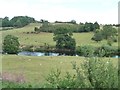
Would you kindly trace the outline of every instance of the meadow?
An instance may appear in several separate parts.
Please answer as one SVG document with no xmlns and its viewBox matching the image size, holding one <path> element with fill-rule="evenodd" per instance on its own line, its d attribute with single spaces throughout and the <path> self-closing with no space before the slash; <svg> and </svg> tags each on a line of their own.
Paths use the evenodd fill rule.
<svg viewBox="0 0 120 90">
<path fill-rule="evenodd" d="M 22 28 L 14 29 L 10 30 L 2 31 L 2 35 L 3 39 L 6 35 L 10 34 L 11 35 L 17 36 L 21 45 L 28 45 L 39 46 L 43 46 L 44 44 L 45 43 L 46 43 L 52 46 L 55 46 L 55 42 L 53 40 L 53 33 L 48 33 L 42 32 L 38 34 L 31 33 L 27 34 L 26 32 L 32 32 L 34 31 L 34 27 L 39 27 L 42 25 L 39 23 L 31 23 L 31 24 L 26 26 Z M 90 33 L 74 33 L 73 36 L 75 39 L 77 44 L 76 44 L 77 46 L 84 45 L 88 45 L 99 46 L 105 44 L 107 44 L 107 41 L 105 40 L 102 41 L 97 43 L 98 42 L 96 42 L 90 39 L 92 38 L 94 34 L 93 32 L 88 32 Z M 113 43 L 113 46 L 118 46 L 118 43 Z"/>
<path fill-rule="evenodd" d="M 75 72 L 72 68 L 72 63 L 73 61 L 77 63 L 78 67 L 86 58 L 85 57 L 67 56 L 42 56 L 38 57 L 34 56 L 27 56 L 9 55 L 2 55 L 2 72 L 5 73 L 11 74 L 13 75 L 17 74 L 22 75 L 25 77 L 25 81 L 28 83 L 32 84 L 32 85 L 36 84 L 41 85 L 47 81 L 45 79 L 47 76 L 51 71 L 51 70 L 60 69 L 62 73 L 62 77 L 67 73 L 65 72 L 70 72 L 71 75 L 75 73 Z M 12 35 L 17 36 L 19 40 L 21 46 L 22 45 L 29 45 L 38 46 L 42 46 L 46 43 L 52 46 L 55 46 L 55 42 L 53 40 L 53 33 L 48 33 L 42 32 L 38 34 L 32 33 L 27 34 L 27 32 L 32 32 L 34 31 L 34 27 L 39 27 L 42 25 L 39 23 L 32 23 L 22 28 L 11 29 L 11 30 L 0 31 L 1 34 L 2 32 L 2 41 L 4 37 L 9 34 Z M 75 38 L 77 44 L 76 44 L 77 46 L 86 45 L 100 46 L 104 44 L 107 44 L 107 42 L 108 41 L 104 40 L 98 43 L 92 40 L 91 39 L 94 33 L 92 32 L 88 32 L 90 33 L 73 33 L 73 37 Z M 118 64 L 118 59 L 114 58 L 102 58 L 105 60 L 111 59 L 111 60 L 116 67 Z M 118 43 L 113 43 L 113 46 L 118 46 Z"/>
<path fill-rule="evenodd" d="M 71 72 L 69 73 L 74 74 L 75 72 L 72 68 L 72 63 L 73 61 L 77 63 L 78 66 L 80 66 L 80 65 L 85 59 L 85 57 L 68 56 L 53 56 L 55 57 L 49 56 L 43 56 L 39 57 L 31 56 L 25 56 L 9 55 L 3 55 L 2 58 L 2 72 L 4 73 L 6 72 L 14 75 L 15 74 L 19 74 L 24 76 L 25 77 L 25 81 L 28 83 L 32 84 L 32 85 L 36 84 L 40 84 L 41 85 L 47 81 L 45 79 L 47 76 L 51 71 L 52 70 L 60 69 L 62 74 L 63 77 L 66 73 L 67 72 Z M 106 60 L 110 59 L 116 67 L 118 64 L 118 59 L 108 58 L 104 58 L 104 60 Z"/>
</svg>

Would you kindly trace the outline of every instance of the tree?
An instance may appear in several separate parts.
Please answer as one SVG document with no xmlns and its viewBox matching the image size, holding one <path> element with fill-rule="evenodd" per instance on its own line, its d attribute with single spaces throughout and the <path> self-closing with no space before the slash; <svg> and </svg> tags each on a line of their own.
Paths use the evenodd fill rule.
<svg viewBox="0 0 120 90">
<path fill-rule="evenodd" d="M 6 17 L 2 19 L 2 26 L 5 27 L 9 27 L 10 26 L 9 17 Z"/>
<path fill-rule="evenodd" d="M 20 45 L 17 37 L 10 35 L 6 35 L 8 36 L 5 36 L 3 44 L 3 50 L 5 53 L 12 54 L 17 54 L 19 50 L 19 45 Z"/>
<path fill-rule="evenodd" d="M 71 20 L 70 23 L 75 24 L 76 24 L 76 21 L 75 20 Z"/>
<path fill-rule="evenodd" d="M 93 23 L 88 23 L 86 22 L 84 26 L 84 30 L 85 32 L 89 32 L 94 30 L 94 26 Z"/>
<path fill-rule="evenodd" d="M 94 24 L 94 30 L 99 29 L 100 29 L 100 25 L 96 22 Z"/>
<path fill-rule="evenodd" d="M 12 27 L 22 27 L 29 24 L 30 23 L 34 23 L 35 21 L 35 19 L 31 17 L 25 16 L 17 16 L 13 17 L 10 21 Z"/>
<path fill-rule="evenodd" d="M 103 33 L 104 39 L 108 39 L 109 37 L 113 37 L 117 35 L 117 30 L 110 25 L 105 25 L 103 28 L 102 35 Z"/>
<path fill-rule="evenodd" d="M 60 27 L 56 30 L 55 30 L 54 34 L 54 38 L 53 38 L 55 42 L 56 40 L 56 48 L 59 49 L 64 49 L 75 50 L 76 44 L 74 37 L 73 39 L 72 36 L 73 35 L 72 32 L 70 30 L 64 27 Z"/>
<path fill-rule="evenodd" d="M 103 38 L 101 31 L 99 31 L 95 33 L 92 39 L 93 40 L 97 41 L 97 42 L 102 40 Z"/>
<path fill-rule="evenodd" d="M 92 39 L 93 40 L 98 41 L 96 42 L 103 40 L 101 39 L 106 39 L 107 40 L 109 45 L 112 45 L 113 42 L 118 40 L 116 39 L 118 32 L 118 31 L 110 25 L 105 25 L 104 27 L 103 25 L 103 30 L 97 31 L 95 33 Z"/>
<path fill-rule="evenodd" d="M 84 29 L 84 25 L 79 25 L 78 30 L 78 32 L 84 32 L 85 30 Z"/>
<path fill-rule="evenodd" d="M 78 46 L 76 50 L 77 54 L 82 56 L 89 57 L 94 55 L 94 47 L 89 45 L 85 45 L 83 46 Z"/>
<path fill-rule="evenodd" d="M 20 20 L 17 20 L 14 24 L 14 26 L 20 28 L 18 27 L 22 27 L 22 24 Z"/>
</svg>

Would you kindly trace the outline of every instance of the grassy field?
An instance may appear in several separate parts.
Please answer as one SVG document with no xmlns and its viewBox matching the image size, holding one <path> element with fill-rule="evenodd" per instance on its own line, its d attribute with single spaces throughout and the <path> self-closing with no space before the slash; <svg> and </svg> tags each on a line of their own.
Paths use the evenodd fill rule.
<svg viewBox="0 0 120 90">
<path fill-rule="evenodd" d="M 14 74 L 22 74 L 24 75 L 27 82 L 30 83 L 36 83 L 41 84 L 45 82 L 45 77 L 49 74 L 52 69 L 56 69 L 57 68 L 61 69 L 62 73 L 62 76 L 64 76 L 67 71 L 71 73 L 72 75 L 74 72 L 73 68 L 72 70 L 72 66 L 71 62 L 75 61 L 79 65 L 82 63 L 85 58 L 84 57 L 68 56 L 57 56 L 53 57 L 49 56 L 43 56 L 39 57 L 33 56 L 26 56 L 8 55 L 2 55 L 2 71 Z M 27 34 L 24 32 L 30 32 L 34 31 L 34 27 L 38 27 L 41 25 L 37 23 L 33 23 L 31 24 L 26 26 L 22 28 L 14 29 L 15 30 L 0 31 L 1 34 L 2 32 L 2 39 L 7 35 L 9 34 L 14 35 L 18 37 L 21 45 L 32 45 L 37 46 L 44 45 L 44 43 L 48 43 L 50 45 L 55 45 L 55 43 L 53 40 L 53 34 L 51 33 L 42 33 L 44 32 L 37 34 Z M 105 40 L 101 42 L 97 43 L 96 42 L 91 40 L 93 33 L 91 32 L 87 33 L 74 33 L 73 36 L 75 38 L 77 45 L 77 46 L 82 45 L 88 45 L 99 46 L 107 43 Z M 112 60 L 114 65 L 116 65 L 118 64 L 118 60 L 116 59 L 110 59 Z M 112 45 L 117 46 L 118 46 L 118 43 L 115 43 Z M 106 61 L 109 58 L 105 58 Z"/>
<path fill-rule="evenodd" d="M 46 43 L 53 46 L 54 44 L 55 46 L 55 42 L 53 40 L 53 34 L 51 33 L 47 33 L 31 34 L 27 34 L 22 32 L 30 32 L 34 31 L 34 27 L 40 27 L 40 24 L 38 23 L 31 23 L 31 24 L 26 26 L 22 28 L 14 29 L 15 30 L 0 31 L 1 33 L 2 31 L 2 37 L 5 38 L 3 37 L 9 34 L 14 35 L 18 37 L 21 45 L 32 45 L 37 46 L 44 45 L 44 43 Z M 93 33 L 91 32 L 89 33 L 74 33 L 73 36 L 75 38 L 77 45 L 77 46 L 84 45 L 91 45 L 98 46 L 108 43 L 104 40 L 98 43 L 94 42 L 96 41 L 91 40 L 91 39 L 93 35 Z M 118 46 L 118 43 L 113 43 L 113 46 Z"/>
<path fill-rule="evenodd" d="M 57 68 L 61 69 L 62 75 L 64 76 L 67 71 L 71 73 L 72 75 L 74 72 L 72 68 L 72 63 L 70 63 L 74 61 L 78 64 L 76 65 L 80 65 L 85 59 L 84 57 L 68 56 L 57 56 L 53 57 L 49 56 L 43 56 L 39 57 L 31 56 L 25 56 L 9 55 L 3 55 L 2 64 L 2 70 L 3 72 L 7 72 L 15 74 L 17 73 L 18 74 L 22 74 L 24 75 L 27 82 L 30 83 L 41 84 L 45 82 L 45 77 L 49 74 L 52 69 L 56 69 Z M 114 65 L 118 65 L 118 59 L 111 59 Z M 103 58 L 106 60 L 109 58 Z"/>
</svg>

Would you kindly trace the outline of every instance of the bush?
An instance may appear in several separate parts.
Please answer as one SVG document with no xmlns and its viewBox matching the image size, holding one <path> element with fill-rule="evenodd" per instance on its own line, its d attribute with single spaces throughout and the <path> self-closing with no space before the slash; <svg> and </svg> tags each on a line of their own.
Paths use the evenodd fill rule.
<svg viewBox="0 0 120 90">
<path fill-rule="evenodd" d="M 98 33 L 97 31 L 91 39 L 97 42 L 103 40 L 103 37 L 101 32 L 99 30 Z"/>
<path fill-rule="evenodd" d="M 98 47 L 95 51 L 95 55 L 98 56 L 103 56 L 101 57 L 105 56 L 108 57 L 117 55 L 118 51 L 118 49 L 112 46 L 106 45 L 102 45 L 104 46 Z"/>
<path fill-rule="evenodd" d="M 113 64 L 111 60 L 109 59 L 110 60 L 106 60 L 99 58 L 89 58 L 85 60 L 84 60 L 79 67 L 76 64 L 76 62 L 72 62 L 73 67 L 73 71 L 74 69 L 75 71 L 74 75 L 71 75 L 68 71 L 66 74 L 62 79 L 61 76 L 61 72 L 58 68 L 57 71 L 53 71 L 49 74 L 47 78 L 46 77 L 47 83 L 45 85 L 45 87 L 50 88 L 57 88 L 61 89 L 70 88 L 93 88 L 97 89 L 104 88 L 109 88 L 113 89 L 114 88 L 118 88 L 118 70 L 117 66 L 113 66 Z"/>
<path fill-rule="evenodd" d="M 5 53 L 12 54 L 17 54 L 19 51 L 19 45 L 20 45 L 17 37 L 10 35 L 6 35 L 8 36 L 5 36 L 3 44 L 3 50 Z"/>
<path fill-rule="evenodd" d="M 90 46 L 91 45 L 88 45 L 84 46 L 78 46 L 76 50 L 76 53 L 81 56 L 90 57 L 88 56 L 93 56 L 94 52 L 94 47 Z"/>
</svg>

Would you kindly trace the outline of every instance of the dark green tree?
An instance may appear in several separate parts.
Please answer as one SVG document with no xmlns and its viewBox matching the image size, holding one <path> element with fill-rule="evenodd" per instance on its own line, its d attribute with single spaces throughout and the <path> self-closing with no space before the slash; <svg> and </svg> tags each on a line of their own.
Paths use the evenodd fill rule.
<svg viewBox="0 0 120 90">
<path fill-rule="evenodd" d="M 84 26 L 84 32 L 89 32 L 94 30 L 94 26 L 93 23 L 90 23 L 86 22 Z"/>
<path fill-rule="evenodd" d="M 97 31 L 99 32 L 96 32 L 92 38 L 92 40 L 98 41 L 97 42 L 102 40 L 103 38 L 102 32 L 101 31 Z"/>
<path fill-rule="evenodd" d="M 53 38 L 55 42 L 56 40 L 56 48 L 59 49 L 64 49 L 75 50 L 76 44 L 74 37 L 73 39 L 72 36 L 73 35 L 72 32 L 68 29 L 63 27 L 59 27 L 59 28 L 55 30 L 54 34 L 54 38 Z"/>
<path fill-rule="evenodd" d="M 2 26 L 5 27 L 10 27 L 9 17 L 6 17 L 2 19 Z"/>
<path fill-rule="evenodd" d="M 22 27 L 22 24 L 20 20 L 17 20 L 14 24 L 14 26 L 20 28 L 18 27 Z"/>
<path fill-rule="evenodd" d="M 85 30 L 84 29 L 84 25 L 79 25 L 78 30 L 78 32 L 84 32 Z"/>
<path fill-rule="evenodd" d="M 104 38 L 104 39 L 108 39 L 109 37 L 113 37 L 117 35 L 117 30 L 110 25 L 106 25 L 104 26 L 103 27 L 102 33 Z"/>
<path fill-rule="evenodd" d="M 94 30 L 99 29 L 100 29 L 100 26 L 97 21 L 96 23 L 95 21 L 94 26 Z"/>
<path fill-rule="evenodd" d="M 20 45 L 17 37 L 10 35 L 6 35 L 8 36 L 5 36 L 3 44 L 3 50 L 5 53 L 12 54 L 17 54 L 19 51 L 19 45 Z"/>
<path fill-rule="evenodd" d="M 70 23 L 75 24 L 76 24 L 76 21 L 75 20 L 71 20 Z"/>
<path fill-rule="evenodd" d="M 30 23 L 34 23 L 35 21 L 35 19 L 31 17 L 25 16 L 17 16 L 13 17 L 10 21 L 12 27 L 22 27 L 29 24 Z"/>
</svg>

